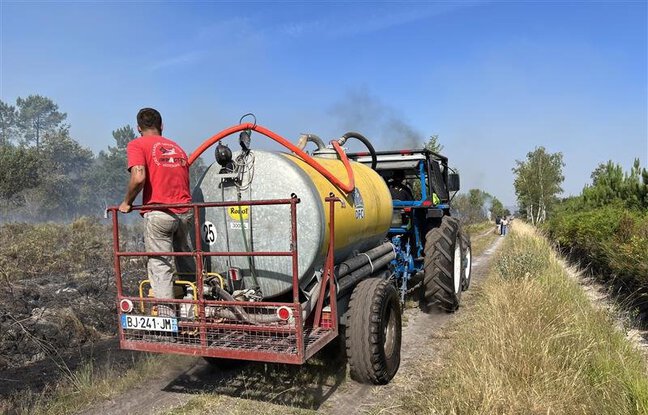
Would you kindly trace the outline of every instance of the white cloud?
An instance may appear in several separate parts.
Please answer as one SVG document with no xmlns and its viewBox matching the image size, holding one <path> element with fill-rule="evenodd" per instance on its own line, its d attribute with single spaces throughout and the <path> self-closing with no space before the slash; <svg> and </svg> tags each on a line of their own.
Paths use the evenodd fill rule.
<svg viewBox="0 0 648 415">
<path fill-rule="evenodd" d="M 154 71 L 157 70 L 169 68 L 169 67 L 182 66 L 194 64 L 199 62 L 206 56 L 205 51 L 201 50 L 187 52 L 174 56 L 163 59 L 151 65 L 150 69 Z"/>
<path fill-rule="evenodd" d="M 310 35 L 322 35 L 335 38 L 374 33 L 394 27 L 411 23 L 454 11 L 463 8 L 479 4 L 479 2 L 467 2 L 458 4 L 442 3 L 415 5 L 406 3 L 400 4 L 395 8 L 382 8 L 378 9 L 373 5 L 365 4 L 363 9 L 352 14 L 347 14 L 345 18 L 322 18 L 309 21 L 293 22 L 282 25 L 279 29 L 280 33 L 292 37 L 298 37 Z"/>
</svg>

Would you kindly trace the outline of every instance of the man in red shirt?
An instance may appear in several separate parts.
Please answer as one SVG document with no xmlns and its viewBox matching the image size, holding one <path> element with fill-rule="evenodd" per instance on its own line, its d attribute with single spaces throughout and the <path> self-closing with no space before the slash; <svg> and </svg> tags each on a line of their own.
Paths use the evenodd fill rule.
<svg viewBox="0 0 648 415">
<path fill-rule="evenodd" d="M 151 108 L 142 108 L 137 115 L 138 130 L 142 136 L 131 141 L 127 147 L 127 158 L 130 177 L 125 198 L 118 209 L 125 214 L 131 211 L 133 201 L 143 189 L 143 205 L 158 204 L 178 204 L 191 202 L 188 157 L 181 147 L 171 140 L 161 136 L 163 127 L 160 112 Z M 153 208 L 140 211 L 146 221 L 145 240 L 146 252 L 192 251 L 188 237 L 188 231 L 193 224 L 193 212 L 188 208 L 173 208 L 159 209 Z M 173 298 L 173 274 L 170 256 L 150 256 L 147 265 L 153 293 L 156 298 Z M 176 257 L 176 269 L 186 272 L 196 272 L 193 257 Z M 169 306 L 161 306 L 157 308 L 160 315 L 169 313 L 174 314 Z"/>
</svg>

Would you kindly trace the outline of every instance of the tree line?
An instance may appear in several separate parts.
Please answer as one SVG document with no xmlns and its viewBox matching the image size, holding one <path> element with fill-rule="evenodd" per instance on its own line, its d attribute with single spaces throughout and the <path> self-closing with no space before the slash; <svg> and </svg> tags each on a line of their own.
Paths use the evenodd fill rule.
<svg viewBox="0 0 648 415">
<path fill-rule="evenodd" d="M 459 194 L 453 199 L 452 204 L 453 215 L 458 217 L 462 222 L 467 224 L 483 222 L 488 220 L 492 221 L 499 217 L 506 217 L 511 215 L 510 209 L 505 208 L 502 203 L 498 198 L 483 190 L 479 189 L 469 189 L 467 193 L 463 193 Z"/>
<path fill-rule="evenodd" d="M 620 303 L 630 307 L 635 307 L 638 315 L 644 320 L 648 319 L 648 263 L 645 256 L 648 251 L 648 170 L 642 167 L 639 159 L 635 159 L 629 170 L 624 170 L 623 166 L 611 160 L 597 165 L 590 175 L 591 183 L 586 184 L 580 194 L 562 199 L 558 198 L 564 178 L 561 170 L 564 165 L 561 153 L 549 153 L 542 146 L 527 154 L 526 160 L 516 162 L 514 184 L 521 210 L 533 224 L 539 224 L 565 255 L 579 263 L 581 267 L 611 286 Z"/>
<path fill-rule="evenodd" d="M 38 95 L 31 95 L 26 98 L 18 97 L 14 106 L 0 100 L 0 221 L 25 220 L 70 220 L 83 215 L 102 216 L 106 207 L 117 204 L 123 197 L 129 174 L 126 169 L 126 145 L 137 136 L 131 125 L 124 125 L 112 131 L 112 145 L 96 154 L 70 136 L 70 125 L 66 123 L 67 114 L 60 111 L 58 105 L 49 98 Z M 200 158 L 191 168 L 192 186 L 205 169 L 204 162 Z"/>
<path fill-rule="evenodd" d="M 564 165 L 562 152 L 550 153 L 542 146 L 527 154 L 526 160 L 516 160 L 516 166 L 512 169 L 515 176 L 514 185 L 521 213 L 533 224 L 543 223 L 547 220 L 548 214 L 557 209 L 563 209 L 567 206 L 573 210 L 598 208 L 609 205 L 616 205 L 633 210 L 642 210 L 648 209 L 648 170 L 641 167 L 639 159 L 635 160 L 629 172 L 624 172 L 622 166 L 615 163 L 611 160 L 606 163 L 600 163 L 591 174 L 592 183 L 585 186 L 581 195 L 560 200 L 559 195 L 562 191 L 562 185 L 564 178 L 562 170 Z"/>
<path fill-rule="evenodd" d="M 129 125 L 124 125 L 113 130 L 107 148 L 95 154 L 70 135 L 70 125 L 66 122 L 67 116 L 52 99 L 38 95 L 31 95 L 26 98 L 17 98 L 14 106 L 0 100 L 0 222 L 19 220 L 43 220 L 68 221 L 80 216 L 102 216 L 107 206 L 115 205 L 122 199 L 129 174 L 126 169 L 126 145 L 137 136 L 134 128 Z M 464 222 L 474 223 L 498 216 L 505 216 L 510 214 L 497 198 L 480 189 L 471 189 L 467 193 L 457 195 L 453 201 L 455 212 Z M 191 168 L 192 188 L 206 168 L 203 160 L 198 158 Z M 423 146 L 438 153 L 444 148 L 434 134 Z"/>
</svg>

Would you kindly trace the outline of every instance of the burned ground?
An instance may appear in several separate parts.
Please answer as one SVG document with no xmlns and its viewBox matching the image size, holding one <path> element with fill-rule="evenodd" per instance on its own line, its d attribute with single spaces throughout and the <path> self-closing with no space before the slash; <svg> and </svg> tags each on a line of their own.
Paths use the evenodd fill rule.
<svg viewBox="0 0 648 415">
<path fill-rule="evenodd" d="M 71 373 L 81 363 L 91 358 L 98 361 L 109 359 L 117 361 L 131 358 L 129 353 L 119 351 L 115 336 L 117 330 L 114 275 L 112 268 L 111 242 L 113 237 L 108 226 L 83 219 L 70 225 L 50 224 L 17 224 L 5 225 L 0 228 L 1 249 L 0 276 L 4 282 L 0 285 L 0 370 L 2 377 L 0 384 L 0 401 L 25 389 L 37 392 Z M 135 284 L 143 275 L 143 259 L 126 263 L 124 277 L 129 284 Z M 127 246 L 139 245 L 137 233 L 124 231 Z"/>
</svg>

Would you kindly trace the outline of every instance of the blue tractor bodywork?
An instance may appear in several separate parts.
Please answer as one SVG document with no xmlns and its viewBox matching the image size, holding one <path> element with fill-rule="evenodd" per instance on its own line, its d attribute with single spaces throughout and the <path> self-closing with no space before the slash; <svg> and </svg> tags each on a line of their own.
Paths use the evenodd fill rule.
<svg viewBox="0 0 648 415">
<path fill-rule="evenodd" d="M 408 200 L 393 199 L 393 217 L 388 236 L 394 246 L 396 257 L 389 266 L 400 290 L 401 301 L 404 301 L 406 295 L 420 286 L 424 269 L 424 260 L 426 236 L 430 229 L 440 226 L 443 217 L 450 215 L 450 192 L 458 192 L 459 176 L 450 172 L 447 158 L 426 149 L 397 151 L 377 152 L 377 171 L 385 180 L 390 190 L 397 186 L 414 188 L 413 197 Z M 355 153 L 348 156 L 356 161 L 369 164 L 372 160 L 364 153 Z M 405 179 L 400 183 L 395 183 L 394 176 L 397 171 Z"/>
</svg>

